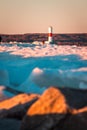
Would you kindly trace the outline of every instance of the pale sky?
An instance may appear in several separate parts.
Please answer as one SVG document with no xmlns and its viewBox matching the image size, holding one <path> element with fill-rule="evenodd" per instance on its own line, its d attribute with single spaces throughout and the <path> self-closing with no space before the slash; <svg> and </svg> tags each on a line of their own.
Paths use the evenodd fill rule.
<svg viewBox="0 0 87 130">
<path fill-rule="evenodd" d="M 87 0 L 0 0 L 0 33 L 5 34 L 12 34 L 37 33 L 47 33 L 48 31 L 48 27 L 51 26 L 53 27 L 54 33 L 87 33 Z"/>
</svg>

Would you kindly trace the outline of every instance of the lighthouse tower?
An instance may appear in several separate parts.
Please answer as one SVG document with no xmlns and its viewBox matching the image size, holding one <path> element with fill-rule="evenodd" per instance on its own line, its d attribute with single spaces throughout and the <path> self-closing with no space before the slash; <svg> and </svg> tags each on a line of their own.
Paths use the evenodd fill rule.
<svg viewBox="0 0 87 130">
<path fill-rule="evenodd" d="M 52 34 L 53 32 L 53 28 L 50 26 L 48 29 L 48 42 L 50 43 L 54 42 L 53 41 L 52 35 L 54 34 Z"/>
</svg>

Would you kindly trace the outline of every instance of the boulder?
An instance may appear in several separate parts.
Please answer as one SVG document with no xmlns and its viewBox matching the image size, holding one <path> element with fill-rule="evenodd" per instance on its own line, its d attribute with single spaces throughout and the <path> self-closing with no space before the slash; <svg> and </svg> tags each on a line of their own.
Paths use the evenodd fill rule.
<svg viewBox="0 0 87 130">
<path fill-rule="evenodd" d="M 20 129 L 23 130 L 49 130 L 55 126 L 55 125 L 66 117 L 67 113 L 71 112 L 70 111 L 70 109 L 68 105 L 64 96 L 59 89 L 54 87 L 51 87 L 45 91 L 39 99 L 40 100 L 38 100 L 30 107 L 25 116 L 22 122 L 21 127 Z"/>
<path fill-rule="evenodd" d="M 0 130 L 19 130 L 20 126 L 20 121 L 18 120 L 12 119 L 8 119 L 4 118 L 6 119 L 0 119 Z"/>
<path fill-rule="evenodd" d="M 24 116 L 27 110 L 39 97 L 39 95 L 31 94 L 32 95 L 25 94 L 21 94 L 19 95 L 14 97 L 0 103 L 0 109 L 1 107 L 0 114 L 0 118 L 13 118 L 22 119 Z"/>
<path fill-rule="evenodd" d="M 82 108 L 77 110 L 77 113 L 80 113 L 87 112 L 87 106 L 86 106 Z"/>
<path fill-rule="evenodd" d="M 6 109 L 7 110 L 16 106 L 20 104 L 24 104 L 30 101 L 35 98 L 39 98 L 40 96 L 36 94 L 19 94 L 11 98 L 5 100 L 1 102 L 0 103 L 0 109 Z"/>
<path fill-rule="evenodd" d="M 62 130 L 87 130 L 87 112 L 82 112 L 84 113 L 81 113 L 70 115 L 66 118 L 64 119 L 66 120 L 63 120 L 52 129 L 53 130 L 59 130 L 57 129 Z"/>
<path fill-rule="evenodd" d="M 59 89 L 65 97 L 69 106 L 73 108 L 79 109 L 83 107 L 87 106 L 87 90 L 83 90 L 70 88 L 64 88 L 66 87 L 62 88 L 59 88 Z"/>
</svg>

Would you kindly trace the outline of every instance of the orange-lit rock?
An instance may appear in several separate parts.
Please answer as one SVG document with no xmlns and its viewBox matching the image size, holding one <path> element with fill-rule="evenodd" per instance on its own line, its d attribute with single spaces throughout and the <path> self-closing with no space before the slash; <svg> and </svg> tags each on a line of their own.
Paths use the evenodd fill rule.
<svg viewBox="0 0 87 130">
<path fill-rule="evenodd" d="M 1 102 L 0 105 L 1 110 L 0 111 L 0 118 L 11 118 L 22 119 L 24 116 L 27 110 L 40 96 L 35 94 L 29 94 L 31 95 L 25 94 L 21 94 L 19 95 L 14 97 L 7 100 Z"/>
<path fill-rule="evenodd" d="M 35 94 L 20 94 L 18 95 L 8 99 L 1 102 L 0 103 L 0 109 L 9 109 L 18 105 L 27 103 L 28 102 L 35 98 L 39 97 L 39 95 Z"/>
<path fill-rule="evenodd" d="M 29 115 L 33 116 L 31 115 L 41 114 L 39 115 L 43 114 L 58 113 L 66 113 L 68 109 L 68 104 L 67 106 L 66 100 L 64 96 L 59 89 L 52 87 L 51 87 L 45 91 L 39 100 L 35 103 L 33 105 L 29 110 L 29 112 L 28 110 Z"/>
<path fill-rule="evenodd" d="M 50 129 L 57 124 L 60 120 L 64 119 L 66 115 L 69 111 L 70 110 L 68 104 L 67 106 L 66 100 L 64 96 L 61 92 L 61 91 L 58 90 L 58 88 L 50 87 L 49 89 L 45 91 L 38 101 L 35 102 L 30 108 L 27 113 L 22 122 L 21 129 L 22 130 L 48 130 Z"/>
<path fill-rule="evenodd" d="M 50 87 L 40 96 L 36 94 L 20 94 L 14 97 L 1 102 L 0 103 L 0 119 L 1 117 L 0 123 L 1 121 L 0 127 L 1 129 L 1 123 L 3 130 L 5 129 L 4 124 L 7 126 L 7 122 L 9 123 L 7 119 L 6 119 L 5 123 L 3 118 L 8 118 L 13 119 L 22 120 L 21 126 L 17 126 L 20 127 L 20 130 L 69 130 L 87 130 L 87 91 L 85 90 L 77 90 L 69 88 L 62 88 Z M 14 127 L 12 123 L 11 125 L 12 126 L 8 128 L 15 128 L 13 129 L 16 130 L 17 127 Z M 15 126 L 15 123 L 14 124 Z"/>
</svg>

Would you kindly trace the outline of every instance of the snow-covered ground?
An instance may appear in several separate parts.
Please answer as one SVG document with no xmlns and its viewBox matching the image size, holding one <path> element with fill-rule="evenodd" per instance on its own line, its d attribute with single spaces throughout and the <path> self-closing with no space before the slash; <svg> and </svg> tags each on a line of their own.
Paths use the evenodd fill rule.
<svg viewBox="0 0 87 130">
<path fill-rule="evenodd" d="M 41 93 L 48 87 L 52 85 L 62 87 L 69 87 L 79 89 L 87 89 L 87 47 L 74 46 L 70 46 L 66 45 L 67 46 L 61 46 L 50 44 L 43 44 L 45 45 L 37 44 L 38 45 L 27 43 L 2 43 L 0 46 L 0 85 L 5 87 L 8 86 L 13 88 L 17 90 L 20 90 L 24 92 L 37 93 Z"/>
</svg>

